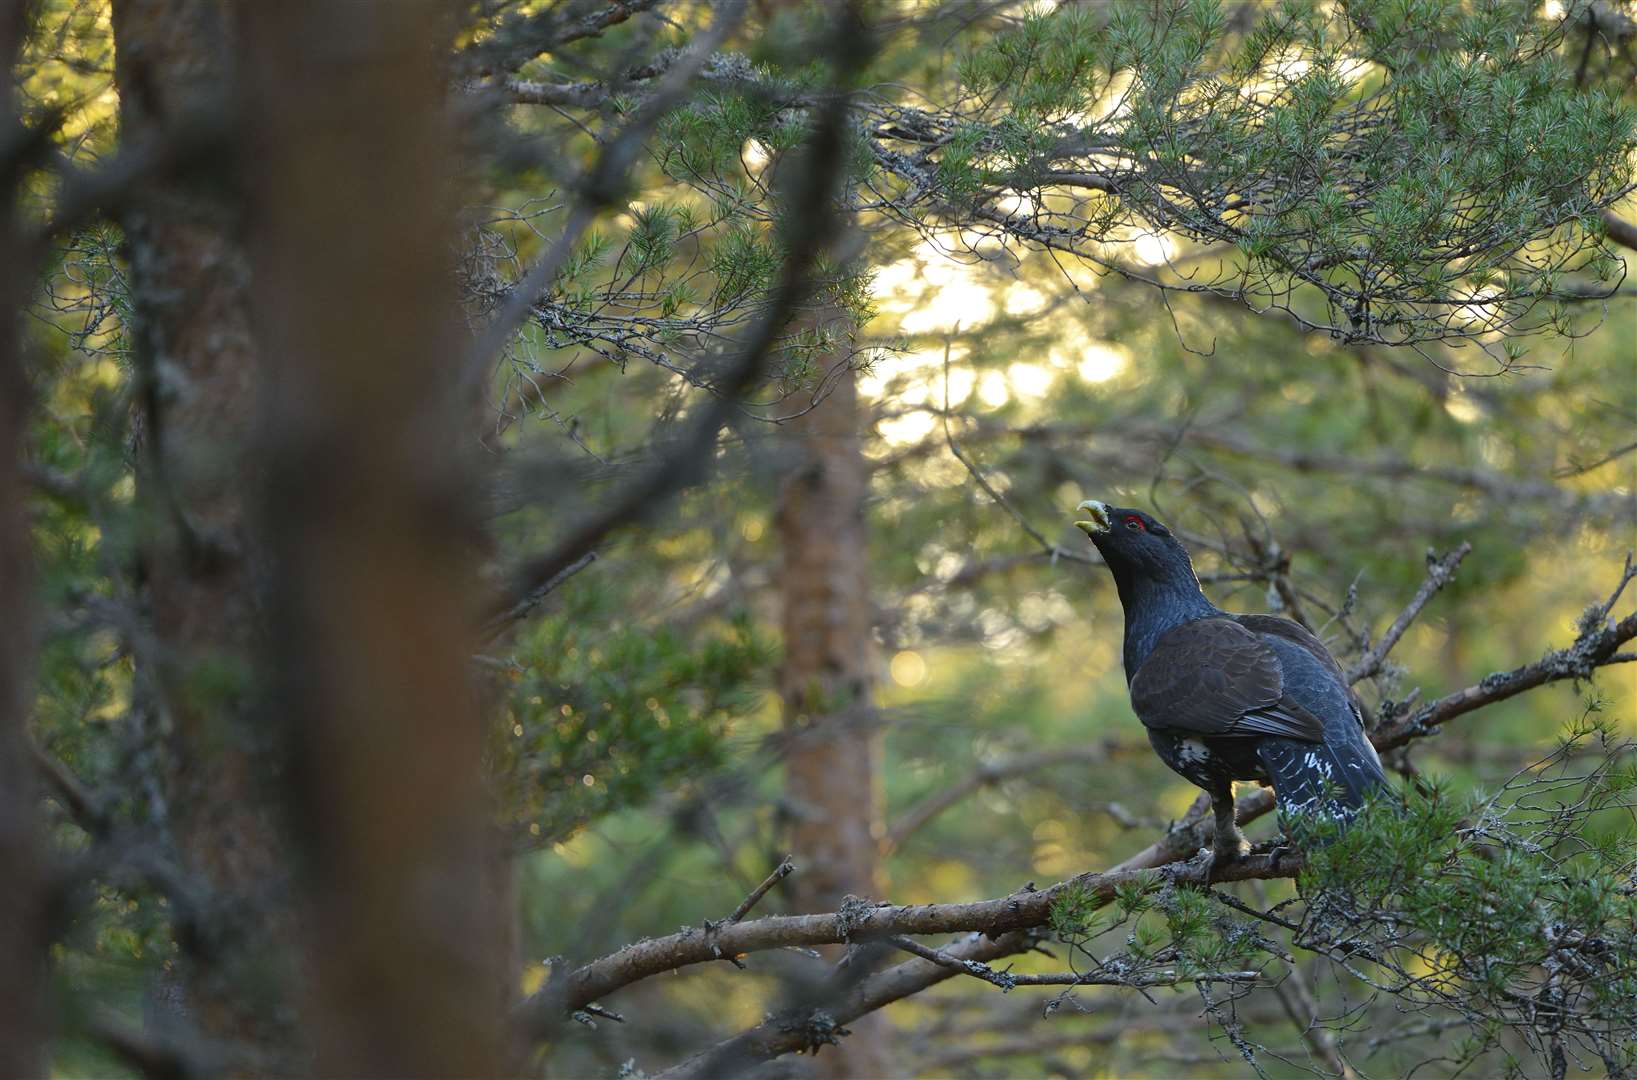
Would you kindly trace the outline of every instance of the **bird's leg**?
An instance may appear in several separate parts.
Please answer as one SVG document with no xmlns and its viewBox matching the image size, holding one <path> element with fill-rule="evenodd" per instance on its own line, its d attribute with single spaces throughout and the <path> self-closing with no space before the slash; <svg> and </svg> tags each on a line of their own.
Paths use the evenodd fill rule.
<svg viewBox="0 0 1637 1080">
<path fill-rule="evenodd" d="M 1220 864 L 1230 862 L 1249 853 L 1250 845 L 1236 823 L 1232 780 L 1224 780 L 1213 786 L 1210 792 L 1215 822 L 1215 832 L 1213 844 L 1214 863 Z"/>
</svg>

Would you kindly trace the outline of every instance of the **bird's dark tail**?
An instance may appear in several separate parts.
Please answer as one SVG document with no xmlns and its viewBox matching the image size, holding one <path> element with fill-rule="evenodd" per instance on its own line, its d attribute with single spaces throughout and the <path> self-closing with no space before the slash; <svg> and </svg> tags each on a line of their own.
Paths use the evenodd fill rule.
<svg viewBox="0 0 1637 1080">
<path fill-rule="evenodd" d="M 1257 752 L 1273 783 L 1280 810 L 1286 813 L 1318 812 L 1332 817 L 1349 818 L 1362 809 L 1368 797 L 1388 782 L 1373 748 L 1362 730 L 1326 744 L 1281 737 L 1269 737 L 1260 739 Z"/>
</svg>

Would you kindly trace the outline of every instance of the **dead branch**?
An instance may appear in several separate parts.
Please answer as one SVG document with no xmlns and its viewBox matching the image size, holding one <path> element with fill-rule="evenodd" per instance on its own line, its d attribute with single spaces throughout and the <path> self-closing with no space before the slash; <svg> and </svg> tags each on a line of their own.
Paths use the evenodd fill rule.
<svg viewBox="0 0 1637 1080">
<path fill-rule="evenodd" d="M 1383 728 L 1373 739 L 1378 750 L 1384 751 L 1404 745 L 1417 738 L 1432 734 L 1437 727 L 1456 717 L 1546 684 L 1566 680 L 1582 681 L 1591 677 L 1597 668 L 1619 661 L 1618 646 L 1637 637 L 1637 612 L 1619 621 L 1586 628 L 1569 647 L 1550 652 L 1539 660 L 1504 672 L 1491 673 L 1478 683 L 1438 699 L 1405 718 Z"/>
<path fill-rule="evenodd" d="M 494 26 L 493 32 L 469 47 L 458 59 L 462 65 L 483 73 L 514 70 L 536 58 L 548 54 L 576 41 L 599 37 L 610 27 L 625 22 L 634 15 L 645 13 L 658 5 L 661 0 L 615 0 L 606 6 L 582 15 L 561 12 L 563 5 L 551 4 L 540 11 L 515 14 Z"/>
<path fill-rule="evenodd" d="M 1348 682 L 1354 683 L 1378 673 L 1386 657 L 1431 598 L 1453 579 L 1454 571 L 1473 548 L 1469 542 L 1463 541 L 1456 549 L 1439 558 L 1430 549 L 1427 554 L 1427 574 L 1416 594 L 1375 645 L 1370 648 L 1346 673 Z"/>
<path fill-rule="evenodd" d="M 1421 462 L 1397 455 L 1363 456 L 1265 445 L 1241 431 L 1225 426 L 1191 426 L 1181 429 L 1169 424 L 1124 421 L 1114 426 L 1048 422 L 1023 425 L 977 421 L 962 438 L 964 453 L 971 444 L 1013 438 L 1029 442 L 1063 443 L 1079 454 L 1108 454 L 1134 468 L 1151 459 L 1152 447 L 1182 443 L 1207 451 L 1273 465 L 1299 473 L 1365 477 L 1378 480 L 1415 480 L 1475 491 L 1498 500 L 1540 502 L 1574 514 L 1627 522 L 1637 516 L 1637 495 L 1578 491 L 1539 476 L 1517 476 L 1482 467 Z M 940 433 L 896 450 L 893 455 L 874 464 L 879 469 L 938 452 L 946 443 Z M 934 405 L 915 405 L 898 410 L 898 414 L 919 413 L 942 416 L 946 410 Z M 1594 468 L 1629 451 L 1624 448 L 1584 468 Z"/>
<path fill-rule="evenodd" d="M 48 784 L 54 796 L 77 824 L 93 835 L 100 835 L 106 832 L 109 824 L 108 817 L 101 801 L 82 784 L 67 767 L 45 751 L 34 740 L 29 740 L 27 748 L 36 770 Z"/>
<path fill-rule="evenodd" d="M 738 906 L 727 918 L 722 925 L 738 924 L 748 912 L 777 884 L 796 870 L 791 856 L 787 855 L 780 863 Z"/>
<path fill-rule="evenodd" d="M 979 931 L 991 937 L 1044 925 L 1057 898 L 1070 889 L 1082 890 L 1102 903 L 1111 902 L 1117 888 L 1146 880 L 1148 870 L 1123 864 L 1115 870 L 1082 874 L 1046 889 L 973 902 L 929 905 L 871 905 L 866 901 L 843 904 L 840 911 L 820 914 L 772 916 L 708 930 L 690 927 L 666 937 L 638 942 L 556 978 L 519 1007 L 518 1020 L 531 1031 L 549 1030 L 564 1012 L 578 1009 L 636 981 L 677 968 L 718 959 L 721 954 L 737 955 L 772 949 L 870 941 L 910 934 L 943 934 Z M 1178 882 L 1207 883 L 1293 876 L 1300 862 L 1262 853 L 1207 872 L 1200 862 L 1169 867 L 1167 875 Z"/>
<path fill-rule="evenodd" d="M 487 643 L 509 626 L 527 617 L 543 602 L 545 598 L 570 578 L 595 562 L 598 557 L 595 551 L 589 551 L 549 578 L 529 594 L 521 598 L 509 609 L 493 617 L 484 624 L 479 633 L 480 640 Z"/>
<path fill-rule="evenodd" d="M 982 490 L 1018 524 L 1054 562 L 1060 559 L 1084 563 L 1101 563 L 1082 552 L 1064 548 L 1050 541 L 999 491 L 994 487 L 976 463 L 965 454 L 955 439 L 950 424 L 949 382 L 950 350 L 953 334 L 946 340 L 943 360 L 944 376 L 944 408 L 942 413 L 945 442 L 952 455 L 965 468 Z"/>
<path fill-rule="evenodd" d="M 1013 974 L 1010 969 L 998 970 L 978 961 L 957 959 L 940 950 L 927 947 L 907 937 L 896 936 L 888 939 L 889 944 L 913 955 L 997 986 L 1006 991 L 1022 986 L 1120 986 L 1136 988 L 1167 986 L 1196 981 L 1250 983 L 1261 981 L 1264 975 L 1256 971 L 1244 971 L 1186 974 L 1170 969 L 1125 976 L 1104 972 L 1069 972 L 1034 974 Z"/>
<path fill-rule="evenodd" d="M 1275 985 L 1275 993 L 1284 1011 L 1311 1052 L 1342 1080 L 1357 1080 L 1357 1073 L 1342 1054 L 1334 1033 L 1322 1023 L 1318 1005 L 1299 963 L 1287 961 L 1287 976 Z M 1213 895 L 1258 918 L 1278 918 L 1238 902 L 1224 893 L 1213 891 Z M 1252 885 L 1255 898 L 1261 907 L 1267 907 L 1267 893 L 1258 885 Z"/>
<path fill-rule="evenodd" d="M 831 1041 L 841 1025 L 960 973 L 973 973 L 968 961 L 980 964 L 1029 949 L 1054 897 L 1071 887 L 1084 889 L 1092 905 L 1108 904 L 1118 883 L 1138 880 L 1145 871 L 1164 866 L 1188 881 L 1188 865 L 1176 866 L 1209 839 L 1209 816 L 1197 808 L 1166 835 L 1109 871 L 1082 875 L 1040 891 L 969 904 L 861 908 L 856 924 L 840 914 L 786 917 L 784 925 L 764 926 L 766 919 L 736 926 L 750 938 L 764 933 L 781 945 L 786 936 L 814 943 L 969 930 L 983 933 L 938 951 L 947 963 L 918 958 L 862 979 L 832 1009 L 773 1017 L 659 1074 L 669 1080 L 711 1076 Z M 1462 714 L 1555 681 L 1587 678 L 1599 667 L 1614 661 L 1619 646 L 1637 636 L 1637 612 L 1615 623 L 1606 616 L 1637 572 L 1629 557 L 1620 582 L 1607 600 L 1588 609 L 1575 644 L 1510 672 L 1490 676 L 1478 684 L 1435 701 L 1408 719 L 1378 731 L 1373 740 L 1379 750 L 1396 748 Z M 637 974 L 647 965 L 691 953 L 698 948 L 676 936 L 637 944 L 571 973 L 564 987 L 612 989 L 655 973 Z M 1433 577 L 1448 574 L 1466 551 L 1459 550 L 1429 565 L 1429 578 L 1389 630 L 1389 650 L 1441 585 L 1428 584 Z M 1209 880 L 1250 880 L 1289 876 L 1297 869 L 1290 861 L 1259 854 Z M 1276 805 L 1271 791 L 1263 789 L 1236 801 L 1236 818 L 1242 825 L 1266 814 Z M 525 1005 L 536 1024 L 548 1005 L 548 989 Z M 665 956 L 642 956 L 637 951 L 656 946 Z M 847 938 L 828 937 L 841 931 L 844 922 Z"/>
<path fill-rule="evenodd" d="M 1637 225 L 1619 216 L 1610 208 L 1605 208 L 1601 215 L 1609 238 L 1625 247 L 1637 251 Z"/>
</svg>

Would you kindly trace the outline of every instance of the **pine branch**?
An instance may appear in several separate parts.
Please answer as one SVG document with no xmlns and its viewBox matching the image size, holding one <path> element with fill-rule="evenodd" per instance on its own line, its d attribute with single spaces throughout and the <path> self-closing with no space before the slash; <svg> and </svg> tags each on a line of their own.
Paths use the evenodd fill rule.
<svg viewBox="0 0 1637 1080">
<path fill-rule="evenodd" d="M 1174 880 L 1196 884 L 1293 876 L 1298 863 L 1263 853 L 1221 869 L 1177 863 L 1209 840 L 1209 816 L 1197 809 L 1158 841 L 1107 872 L 1084 874 L 1039 891 L 972 903 L 913 907 L 859 905 L 856 910 L 738 924 L 733 944 L 761 948 L 967 931 L 977 932 L 972 939 L 938 950 L 940 961 L 919 958 L 861 979 L 830 1008 L 775 1016 L 660 1074 L 668 1080 L 712 1076 L 834 1040 L 848 1022 L 972 968 L 1031 947 L 1056 898 L 1069 889 L 1082 890 L 1085 904 L 1092 909 L 1110 903 L 1119 884 L 1139 882 L 1159 866 Z M 1458 715 L 1556 681 L 1585 678 L 1620 655 L 1617 647 L 1637 636 L 1637 612 L 1617 622 L 1606 621 L 1608 613 L 1637 572 L 1629 558 L 1620 582 L 1609 598 L 1586 612 L 1580 636 L 1570 647 L 1436 701 L 1405 722 L 1379 731 L 1373 741 L 1382 751 L 1399 746 Z M 524 1021 L 536 1025 L 585 992 L 605 993 L 676 965 L 704 961 L 703 934 L 687 933 L 636 944 L 575 971 L 525 1004 Z M 1384 657 L 1466 552 L 1460 549 L 1430 564 L 1428 579 L 1382 640 Z M 1273 793 L 1264 789 L 1236 801 L 1236 818 L 1242 825 L 1274 809 Z"/>
<path fill-rule="evenodd" d="M 1149 869 L 1123 865 L 1115 870 L 1082 874 L 1044 889 L 966 903 L 875 906 L 855 898 L 835 912 L 769 917 L 705 929 L 691 927 L 661 938 L 637 942 L 555 979 L 520 1006 L 518 1020 L 537 1036 L 557 1025 L 564 1013 L 580 1009 L 633 982 L 677 968 L 716 960 L 723 954 L 738 955 L 783 948 L 875 941 L 899 936 L 979 932 L 991 938 L 1048 924 L 1054 902 L 1070 892 L 1094 899 L 1098 906 L 1112 901 L 1119 888 L 1153 882 Z M 1175 882 L 1199 884 L 1293 876 L 1300 862 L 1262 853 L 1218 867 L 1206 868 L 1202 861 L 1169 866 L 1164 875 Z"/>
</svg>

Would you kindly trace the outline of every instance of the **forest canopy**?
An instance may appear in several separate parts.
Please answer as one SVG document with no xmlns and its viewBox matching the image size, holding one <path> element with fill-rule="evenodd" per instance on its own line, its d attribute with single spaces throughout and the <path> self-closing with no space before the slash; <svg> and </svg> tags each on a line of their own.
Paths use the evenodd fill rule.
<svg viewBox="0 0 1637 1080">
<path fill-rule="evenodd" d="M 935 0 L 397 0 L 393 1 L 0 0 L 0 191 L 0 866 L 0 1075 L 1097 1076 L 1630 1076 L 1637 1072 L 1637 284 L 1637 8 L 1628 0 Z M 1212 863 L 1209 801 L 1158 760 L 1127 698 L 1121 599 L 1100 553 L 1072 524 L 1082 499 L 1142 508 L 1186 546 L 1212 603 L 1296 620 L 1334 654 L 1393 790 L 1355 821 L 1300 831 L 1255 782 L 1236 789 L 1250 854 Z"/>
</svg>

